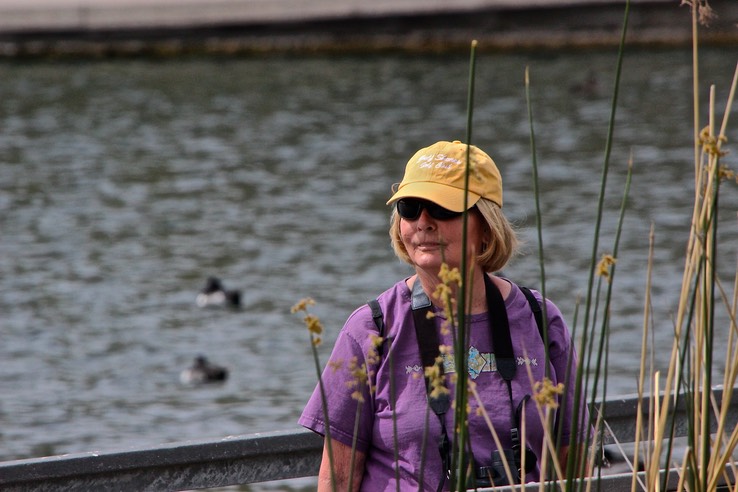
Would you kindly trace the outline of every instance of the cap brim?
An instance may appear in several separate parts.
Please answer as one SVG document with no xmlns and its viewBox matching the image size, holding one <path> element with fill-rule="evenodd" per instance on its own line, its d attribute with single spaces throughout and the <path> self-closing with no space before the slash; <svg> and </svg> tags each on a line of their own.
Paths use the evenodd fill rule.
<svg viewBox="0 0 738 492">
<path fill-rule="evenodd" d="M 463 212 L 465 209 L 464 190 L 450 186 L 433 182 L 416 182 L 403 185 L 387 202 L 387 206 L 403 198 L 417 198 L 430 201 L 439 205 L 442 207 L 455 212 Z M 468 191 L 466 202 L 466 208 L 472 207 L 480 199 L 480 195 Z"/>
</svg>

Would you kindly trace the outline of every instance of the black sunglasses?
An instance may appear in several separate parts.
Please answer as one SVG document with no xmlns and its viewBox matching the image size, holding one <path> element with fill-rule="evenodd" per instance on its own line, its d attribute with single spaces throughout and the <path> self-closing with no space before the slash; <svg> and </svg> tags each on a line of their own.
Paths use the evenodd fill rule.
<svg viewBox="0 0 738 492">
<path fill-rule="evenodd" d="M 420 215 L 424 208 L 432 218 L 438 220 L 450 220 L 461 216 L 463 212 L 455 212 L 442 207 L 432 202 L 424 200 L 409 198 L 401 199 L 397 202 L 397 211 L 401 218 L 408 220 L 416 220 Z"/>
</svg>

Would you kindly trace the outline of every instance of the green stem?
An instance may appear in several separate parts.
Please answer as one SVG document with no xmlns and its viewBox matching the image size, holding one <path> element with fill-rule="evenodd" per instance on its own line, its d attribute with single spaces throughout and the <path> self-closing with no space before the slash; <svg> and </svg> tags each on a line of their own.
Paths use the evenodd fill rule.
<svg viewBox="0 0 738 492">
<path fill-rule="evenodd" d="M 347 490 L 350 492 L 353 488 L 353 482 L 354 474 L 356 454 L 356 447 L 358 439 L 359 425 L 360 418 L 361 412 L 362 402 L 358 400 L 357 404 L 357 408 L 355 418 L 352 442 L 351 455 L 349 470 L 349 476 L 347 484 Z"/>
<path fill-rule="evenodd" d="M 688 321 L 684 331 L 679 365 L 682 369 L 676 373 L 676 379 L 674 387 L 678 389 L 683 385 L 687 419 L 687 434 L 688 448 L 696 450 L 695 433 L 694 409 L 693 405 L 696 388 L 690 385 L 691 381 L 689 377 L 691 360 L 690 351 L 692 346 L 690 342 L 695 308 L 697 297 L 698 284 L 702 269 L 701 261 L 694 278 L 694 287 L 692 291 L 688 313 L 686 317 Z M 673 439 L 667 439 L 666 463 L 670 463 L 673 446 Z M 694 468 L 688 468 L 687 473 L 690 486 L 690 490 L 694 490 Z M 676 420 L 672 414 L 668 436 L 673 437 L 676 430 Z M 677 408 L 681 398 L 681 391 L 676 391 L 672 408 Z M 662 490 L 666 490 L 669 475 L 665 474 L 662 480 Z M 664 404 L 668 405 L 669 401 L 665 399 Z"/>
<path fill-rule="evenodd" d="M 541 279 L 540 290 L 543 299 L 542 306 L 543 335 L 545 358 L 545 376 L 550 379 L 550 362 L 549 345 L 547 325 L 548 321 L 546 299 L 544 252 L 542 232 L 542 216 L 540 204 L 540 197 L 537 158 L 532 106 L 530 94 L 530 86 L 529 67 L 525 68 L 525 87 L 530 133 L 530 140 L 532 159 L 534 197 L 536 212 L 536 225 L 539 250 L 539 263 Z"/>
<path fill-rule="evenodd" d="M 390 397 L 392 412 L 393 438 L 394 461 L 396 488 L 397 492 L 400 492 L 400 482 L 399 459 L 399 447 L 397 425 L 396 402 L 396 388 L 395 377 L 390 377 Z M 388 352 L 389 371 L 391 375 L 394 375 L 394 365 L 393 346 L 390 344 Z"/>
<path fill-rule="evenodd" d="M 705 377 L 702 398 L 703 403 L 702 414 L 702 441 L 703 490 L 707 490 L 708 475 L 707 470 L 711 452 L 711 433 L 710 429 L 711 413 L 709 405 L 709 396 L 711 392 L 714 340 L 715 291 L 716 277 L 716 265 L 717 253 L 716 249 L 718 224 L 717 223 L 719 184 L 720 180 L 718 168 L 719 162 L 715 158 L 715 176 L 713 182 L 711 207 L 705 239 L 710 238 L 706 245 L 705 256 L 706 260 L 704 289 L 705 315 L 705 358 L 704 365 Z M 710 252 L 706 251 L 709 243 Z"/>
<path fill-rule="evenodd" d="M 309 333 L 310 337 L 310 343 L 312 350 L 314 362 L 318 378 L 325 425 L 325 434 L 324 439 L 329 461 L 330 474 L 331 478 L 331 485 L 333 492 L 336 492 L 335 470 L 333 461 L 332 444 L 330 434 L 330 430 L 327 400 L 323 381 L 321 375 L 321 370 L 316 346 L 314 342 L 314 338 L 312 333 Z"/>
<path fill-rule="evenodd" d="M 602 413 L 606 412 L 606 405 L 607 361 L 603 362 L 603 356 L 607 360 L 609 343 L 609 331 L 610 309 L 614 280 L 617 264 L 613 263 L 610 269 L 609 276 L 609 280 L 606 291 L 605 303 L 602 328 L 600 335 L 600 339 L 595 370 L 591 401 L 591 408 L 595 407 L 596 397 L 600 376 L 600 372 L 604 370 L 603 387 L 603 391 L 601 396 L 602 404 Z M 619 242 L 621 237 L 630 187 L 632 179 L 632 159 L 628 169 L 623 197 L 621 202 L 620 215 L 617 227 L 615 240 L 613 247 L 613 257 L 617 260 L 619 248 Z M 589 433 L 587 433 L 587 438 L 585 442 L 585 449 L 589 448 L 590 442 Z"/>
<path fill-rule="evenodd" d="M 466 490 L 466 473 L 468 457 L 466 452 L 467 446 L 467 435 L 465 431 L 467 416 L 467 371 L 468 361 L 466 355 L 467 328 L 466 323 L 468 265 L 466 253 L 461 256 L 461 271 L 462 281 L 459 289 L 458 328 L 457 345 L 455 349 L 455 356 L 457 379 L 455 401 L 456 401 L 454 427 L 454 454 L 458 456 L 455 461 L 456 482 L 455 484 L 459 492 Z M 473 102 L 477 43 L 475 39 L 471 44 L 469 81 L 467 106 L 466 159 L 464 206 L 462 233 L 462 251 L 467 252 L 468 206 L 468 192 L 470 165 L 470 148 L 472 136 L 473 108 Z"/>
<path fill-rule="evenodd" d="M 424 482 L 424 476 L 426 460 L 426 455 L 425 453 L 427 445 L 429 431 L 429 427 L 430 405 L 426 405 L 426 410 L 424 420 L 424 430 L 422 438 L 421 453 L 421 457 L 418 482 L 422 486 Z"/>
<path fill-rule="evenodd" d="M 609 122 L 601 184 L 593 243 L 586 304 L 584 312 L 584 328 L 583 334 L 585 338 L 589 324 L 589 316 L 596 264 L 599 245 L 599 237 L 604 205 L 604 199 L 610 160 L 615 122 L 615 117 L 619 92 L 620 79 L 625 48 L 625 41 L 628 23 L 630 4 L 630 0 L 626 0 L 623 24 L 617 60 L 616 74 L 611 105 L 611 112 Z M 570 452 L 567 464 L 567 477 L 573 477 L 575 472 L 577 444 L 579 439 L 577 426 L 573 426 L 570 446 L 575 452 Z M 573 407 L 573 422 L 579 422 L 579 404 Z M 580 390 L 581 386 L 578 381 L 575 391 L 574 401 L 579 402 L 581 398 Z M 572 480 L 568 480 L 566 491 L 571 491 L 574 485 Z M 584 371 L 578 371 L 578 380 L 582 375 Z"/>
</svg>

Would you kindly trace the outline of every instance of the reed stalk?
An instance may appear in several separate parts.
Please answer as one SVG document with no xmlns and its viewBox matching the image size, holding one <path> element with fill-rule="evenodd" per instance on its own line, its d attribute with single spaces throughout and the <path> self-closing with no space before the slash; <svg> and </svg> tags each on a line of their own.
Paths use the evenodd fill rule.
<svg viewBox="0 0 738 492">
<path fill-rule="evenodd" d="M 540 274 L 540 291 L 543 299 L 546 299 L 545 255 L 544 253 L 542 215 L 540 204 L 540 195 L 537 156 L 532 103 L 530 93 L 530 78 L 529 67 L 525 68 L 525 92 L 528 114 L 531 153 L 532 159 L 532 172 L 533 190 L 536 213 L 536 227 L 538 246 L 538 254 Z M 550 377 L 550 359 L 548 347 L 549 345 L 547 326 L 548 322 L 547 307 L 546 302 L 542 302 L 543 338 L 545 350 L 545 361 L 546 377 Z"/>
<path fill-rule="evenodd" d="M 467 377 L 468 367 L 468 361 L 466 355 L 467 337 L 468 339 L 466 316 L 467 307 L 471 305 L 470 290 L 467 285 L 470 277 L 467 255 L 462 253 L 460 270 L 462 277 L 458 295 L 457 328 L 457 333 L 454 351 L 457 378 L 455 393 L 455 408 L 453 450 L 452 465 L 456 475 L 451 477 L 451 484 L 460 492 L 466 489 L 466 472 L 469 465 L 467 451 L 467 425 L 468 381 Z M 464 212 L 462 218 L 462 251 L 467 252 L 468 210 L 468 196 L 470 165 L 470 147 L 472 139 L 473 113 L 477 41 L 473 40 L 471 44 L 467 107 L 466 152 L 466 162 L 464 192 Z"/>
<path fill-rule="evenodd" d="M 601 371 L 604 372 L 603 383 L 603 388 L 601 396 L 602 403 L 599 410 L 601 414 L 606 414 L 607 388 L 607 358 L 609 351 L 609 329 L 610 311 L 613 287 L 616 270 L 619 247 L 626 211 L 626 207 L 632 179 L 633 168 L 632 155 L 629 161 L 625 186 L 621 203 L 620 214 L 617 226 L 611 257 L 606 256 L 602 259 L 598 268 L 600 279 L 605 278 L 607 282 L 605 298 L 604 313 L 600 335 L 600 341 L 597 353 L 597 359 L 594 369 L 595 370 L 590 407 L 595 408 Z M 599 443 L 605 438 L 601 427 L 595 427 L 599 435 Z M 585 442 L 585 449 L 589 448 L 591 444 L 588 433 Z M 590 427 L 590 422 L 583 422 L 582 429 Z M 581 477 L 585 475 L 582 470 Z"/>
<path fill-rule="evenodd" d="M 632 176 L 632 157 L 629 165 L 612 255 L 607 255 L 599 264 L 597 269 L 599 276 L 596 296 L 592 294 L 591 282 L 588 296 L 585 320 L 585 334 L 587 329 L 589 312 L 593 312 L 592 331 L 588 347 L 586 334 L 582 339 L 582 349 L 580 353 L 587 356 L 587 364 L 578 366 L 574 401 L 579 401 L 580 395 L 589 393 L 589 378 L 582 375 L 590 372 L 592 355 L 596 353 L 596 362 L 594 370 L 594 386 L 592 390 L 592 404 L 597 394 L 597 384 L 604 361 L 606 374 L 610 303 L 618 246 L 624 220 L 628 195 Z M 570 439 L 571 447 L 565 475 L 559 468 L 558 460 L 552 460 L 554 470 L 557 477 L 565 479 L 567 490 L 578 485 L 575 477 L 584 478 L 587 461 L 591 470 L 595 456 L 595 447 L 590 445 L 590 432 L 586 433 L 584 445 L 579 449 L 579 437 L 576 433 L 576 424 Z M 528 106 L 528 111 L 533 168 L 533 178 L 536 207 L 539 256 L 542 289 L 545 289 L 545 273 L 542 234 L 542 224 L 538 186 L 538 171 L 530 89 L 530 72 L 526 67 L 525 78 L 526 99 Z M 612 144 L 615 112 L 624 47 L 624 39 L 627 25 L 628 9 L 626 5 L 624 26 L 621 42 L 607 143 L 594 243 L 594 252 L 598 250 L 599 234 L 608 172 L 610 151 Z M 597 353 L 593 350 L 594 330 L 602 285 L 602 278 L 606 278 L 608 282 L 602 327 Z M 549 424 L 546 439 L 552 451 L 558 448 L 561 436 L 556 437 L 556 447 L 551 438 L 550 416 L 539 412 L 542 423 Z M 578 417 L 578 405 L 573 411 L 573 422 L 579 422 L 579 429 L 589 429 L 592 422 L 584 422 L 584 415 Z M 542 478 L 546 479 L 546 471 L 549 460 L 542 464 Z M 593 252 L 592 272 L 591 281 L 594 279 L 595 265 Z M 606 384 L 603 384 L 603 394 L 606 394 Z M 545 361 L 548 369 L 548 353 Z M 583 378 L 585 387 L 581 390 Z M 562 407 L 561 412 L 569 410 Z M 587 489 L 592 485 L 588 481 Z M 545 341 L 546 348 L 549 343 Z M 555 457 L 556 453 L 550 452 Z M 543 296 L 545 300 L 545 290 Z"/>
<path fill-rule="evenodd" d="M 590 325 L 590 319 L 598 305 L 597 301 L 600 297 L 593 295 L 601 226 L 604 208 L 604 200 L 609 171 L 615 121 L 625 47 L 625 41 L 628 24 L 630 8 L 630 1 L 626 0 L 625 5 L 623 23 L 617 58 L 615 75 L 608 128 L 597 209 L 595 221 L 589 277 L 585 302 L 582 338 L 582 348 L 588 347 L 587 338 L 591 336 L 594 341 L 595 321 Z M 580 424 L 572 426 L 572 434 L 570 438 L 570 450 L 567 464 L 566 477 L 583 477 L 585 464 L 579 459 L 581 452 L 577 429 L 589 429 L 590 422 L 583 422 L 583 415 L 579 414 L 579 406 L 575 405 L 572 411 L 573 422 Z M 587 392 L 589 378 L 584 378 L 584 374 L 592 369 L 589 362 L 585 365 L 579 364 L 577 372 L 573 401 L 578 402 Z M 609 313 L 605 311 L 598 361 L 602 361 L 602 352 Z M 566 487 L 567 492 L 577 487 L 576 480 L 568 479 Z M 590 353 L 586 360 L 590 360 L 591 352 L 581 351 L 580 356 L 584 360 L 585 354 Z M 587 433 L 585 448 L 590 444 L 589 433 Z M 594 402 L 595 391 L 591 396 Z"/>
<path fill-rule="evenodd" d="M 308 334 L 314 363 L 318 379 L 325 426 L 325 435 L 324 437 L 326 449 L 328 455 L 332 490 L 336 492 L 335 469 L 333 459 L 332 445 L 330 433 L 329 419 L 327 401 L 325 389 L 321 374 L 321 367 L 317 350 L 317 346 L 321 343 L 321 337 L 323 328 L 319 318 L 309 313 L 308 307 L 315 304 L 314 300 L 306 297 L 290 308 L 292 313 L 304 312 L 303 321 L 308 330 Z"/>
<path fill-rule="evenodd" d="M 698 57 L 698 10 L 703 5 L 692 2 L 693 56 L 693 99 L 695 179 L 694 205 L 686 251 L 682 285 L 675 321 L 675 338 L 663 393 L 654 409 L 654 442 L 648 476 L 650 487 L 665 488 L 665 482 L 658 484 L 657 473 L 662 444 L 667 441 L 666 466 L 670 466 L 671 444 L 675 422 L 667 425 L 669 412 L 679 401 L 683 388 L 688 414 L 688 449 L 680 469 L 680 485 L 695 491 L 713 491 L 722 477 L 738 440 L 738 434 L 734 429 L 727 436 L 725 420 L 729 403 L 738 372 L 735 349 L 735 302 L 729 303 L 717 275 L 718 250 L 717 233 L 717 219 L 719 207 L 720 185 L 724 172 L 720 163 L 727 124 L 738 78 L 738 67 L 735 73 L 719 134 L 715 124 L 715 88 L 711 86 L 708 101 L 708 124 L 702 129 L 699 116 L 700 108 Z M 713 354 L 717 343 L 716 312 L 718 301 L 718 288 L 729 314 L 731 327 L 728 336 L 726 358 L 728 365 L 721 381 L 724 387 L 723 402 L 719 408 L 712 392 L 714 367 Z M 717 428 L 717 434 L 711 435 L 713 421 Z"/>
<path fill-rule="evenodd" d="M 476 385 L 472 383 L 473 384 L 469 384 L 469 390 L 470 392 L 478 403 L 481 414 L 489 429 L 494 442 L 498 449 L 503 449 L 499 436 L 492 423 L 488 413 L 484 407 L 482 399 L 476 389 Z M 508 479 L 509 483 L 515 484 L 514 475 L 507 460 L 503 458 L 503 466 Z M 468 489 L 464 486 L 462 490 L 466 490 Z M 515 486 L 513 484 L 512 489 L 515 490 Z"/>
<path fill-rule="evenodd" d="M 350 462 L 348 482 L 349 486 L 348 486 L 350 490 L 353 484 L 354 476 L 354 465 L 356 458 L 356 449 L 358 438 L 359 425 L 361 413 L 361 401 L 357 401 L 357 408 L 355 417 L 352 441 Z"/>
<path fill-rule="evenodd" d="M 651 291 L 653 267 L 655 234 L 654 229 L 654 224 L 652 223 L 650 228 L 649 237 L 649 248 L 646 278 L 646 286 L 644 296 L 644 313 L 642 329 L 642 346 L 639 373 L 639 377 L 637 383 L 637 391 L 638 401 L 636 413 L 636 433 L 634 437 L 634 454 L 632 472 L 636 471 L 636 467 L 639 462 L 641 448 L 643 417 L 643 408 L 644 382 L 646 375 L 646 357 L 648 350 L 648 338 L 651 316 Z M 645 485 L 639 481 L 638 473 L 632 473 L 631 490 L 636 491 L 637 482 L 645 489 Z"/>
<path fill-rule="evenodd" d="M 396 383 L 393 376 L 390 379 L 390 403 L 392 410 L 392 416 L 394 457 L 394 467 L 396 486 L 397 492 L 400 492 L 400 478 L 399 455 L 399 449 L 396 404 Z M 388 352 L 388 359 L 391 376 L 394 374 L 394 351 L 391 345 Z"/>
<path fill-rule="evenodd" d="M 631 488 L 652 491 L 666 490 L 667 475 L 661 475 L 661 455 L 666 452 L 665 466 L 670 467 L 676 421 L 670 416 L 682 398 L 687 409 L 688 446 L 681 464 L 677 466 L 680 490 L 711 492 L 716 489 L 738 444 L 738 428 L 729 429 L 726 419 L 734 385 L 738 379 L 738 325 L 735 312 L 738 305 L 738 267 L 733 286 L 733 299 L 729 300 L 717 274 L 718 258 L 717 223 L 721 181 L 728 173 L 720 164 L 728 119 L 738 83 L 737 65 L 720 128 L 715 125 L 715 88 L 709 92 L 709 125 L 700 130 L 699 110 L 697 28 L 697 0 L 692 1 L 695 194 L 678 306 L 674 321 L 674 340 L 665 377 L 653 369 L 647 375 L 646 364 L 649 334 L 653 331 L 651 296 L 654 250 L 654 225 L 650 229 L 646 290 L 644 296 L 643 330 L 638 385 L 638 400 L 633 468 L 644 458 L 646 475 L 641 479 L 634 468 Z M 574 402 L 590 399 L 592 409 L 601 387 L 602 402 L 606 401 L 611 305 L 616 264 L 633 171 L 633 161 L 630 157 L 611 256 L 598 262 L 605 193 L 607 185 L 630 4 L 627 0 L 617 60 L 596 216 L 579 351 L 584 364 L 579 364 L 573 382 L 567 374 L 565 386 L 574 385 Z M 467 313 L 471 303 L 472 270 L 466 254 L 462 254 L 456 304 L 447 295 L 444 299 L 452 332 L 456 378 L 450 488 L 459 492 L 466 490 L 471 448 L 468 430 L 468 398 L 475 398 L 498 449 L 502 446 L 475 386 L 468 378 L 468 338 Z M 571 412 L 573 425 L 568 459 L 565 469 L 561 468 L 556 456 L 562 436 L 552 436 L 552 410 L 536 402 L 538 413 L 545 430 L 540 489 L 544 490 L 550 469 L 563 491 L 581 490 L 586 469 L 592 467 L 597 449 L 590 441 L 592 421 L 585 422 L 577 403 L 573 409 L 561 408 L 560 413 Z M 541 284 L 540 290 L 545 300 L 546 278 L 537 156 L 530 88 L 530 71 L 525 67 L 525 94 L 528 107 Z M 721 299 L 728 312 L 731 323 L 725 350 L 728 363 L 721 380 L 724 390 L 722 403 L 718 405 L 712 392 L 714 364 L 713 354 L 720 341 L 716 339 L 716 311 Z M 467 106 L 465 200 L 462 227 L 462 251 L 467 252 L 468 200 L 477 42 L 471 42 Z M 336 489 L 326 400 L 316 347 L 319 340 L 308 313 L 304 319 L 308 325 L 314 361 L 318 375 L 326 425 L 326 450 L 330 458 L 331 480 Z M 400 490 L 398 431 L 395 411 L 395 383 L 393 379 L 390 383 L 390 397 L 393 410 L 393 431 L 396 486 Z M 599 408 L 594 429 L 603 428 L 604 408 Z M 572 348 L 576 337 L 579 305 L 578 301 L 572 332 Z M 544 328 L 547 376 L 549 371 L 548 334 Z M 647 380 L 651 387 L 651 399 L 643 402 Z M 513 484 L 513 469 L 504 461 L 505 471 Z M 391 349 L 388 354 L 391 375 L 394 363 Z M 548 320 L 545 301 L 542 306 L 544 323 Z M 591 479 L 585 483 L 587 492 L 594 486 Z M 421 482 L 424 471 L 424 459 L 420 466 Z M 423 451 L 428 436 L 423 435 Z M 717 434 L 710 434 L 715 423 Z M 357 424 L 361 412 L 357 406 Z M 429 416 L 426 411 L 426 431 Z"/>
<path fill-rule="evenodd" d="M 319 384 L 325 422 L 325 435 L 324 440 L 329 460 L 329 464 L 331 480 L 332 491 L 336 492 L 336 488 L 335 471 L 332 448 L 332 442 L 330 433 L 327 401 L 325 392 L 325 388 L 320 375 L 320 365 L 316 347 L 311 333 L 311 343 L 314 362 L 316 370 L 318 373 Z"/>
</svg>

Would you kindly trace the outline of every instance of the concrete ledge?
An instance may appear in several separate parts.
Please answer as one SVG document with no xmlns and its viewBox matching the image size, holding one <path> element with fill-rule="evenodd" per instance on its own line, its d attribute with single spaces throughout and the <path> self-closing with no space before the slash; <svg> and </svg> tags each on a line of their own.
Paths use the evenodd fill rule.
<svg viewBox="0 0 738 492">
<path fill-rule="evenodd" d="M 0 489 L 4 491 L 112 490 L 161 491 L 214 487 L 317 475 L 321 456 L 322 438 L 309 431 L 279 432 L 230 437 L 215 441 L 192 441 L 126 451 L 102 453 L 84 453 L 14 461 L 0 463 Z"/>
<path fill-rule="evenodd" d="M 5 492 L 38 491 L 118 491 L 122 490 L 157 491 L 180 490 L 224 486 L 313 476 L 317 475 L 322 454 L 322 437 L 299 427 L 297 430 L 228 437 L 216 440 L 188 441 L 138 449 L 100 453 L 92 452 L 12 461 L 0 463 L 0 490 Z M 605 418 L 612 432 L 605 442 L 629 442 L 635 437 L 637 397 L 629 396 L 608 401 L 604 408 Z M 602 474 L 607 476 L 607 488 L 614 491 L 630 491 L 630 474 L 616 477 L 616 472 L 627 469 L 622 461 L 619 466 L 603 470 Z M 674 437 L 681 437 L 687 434 L 686 407 L 682 400 L 673 413 L 675 426 Z M 738 394 L 733 394 L 725 424 L 731 429 L 738 423 Z M 722 401 L 722 390 L 714 390 L 716 401 Z M 618 449 L 610 445 L 614 456 L 618 456 Z M 676 473 L 669 476 L 670 481 L 677 480 Z M 625 450 L 634 447 L 626 445 Z M 528 490 L 538 490 L 532 486 Z"/>
<path fill-rule="evenodd" d="M 115 29 L 177 27 L 192 28 L 227 23 L 252 24 L 264 23 L 309 22 L 318 20 L 387 17 L 409 15 L 435 15 L 486 10 L 553 8 L 574 8 L 591 5 L 624 4 L 613 0 L 373 0 L 369 2 L 362 0 L 114 0 L 0 0 L 0 31 L 51 29 Z M 642 3 L 674 4 L 673 0 L 631 0 L 633 4 Z"/>
<path fill-rule="evenodd" d="M 471 40 L 478 40 L 479 52 L 607 48 L 619 45 L 624 15 L 624 2 L 593 0 L 585 2 L 533 1 L 513 6 L 505 2 L 491 7 L 489 1 L 473 7 L 470 0 L 458 0 L 441 8 L 438 0 L 419 10 L 410 11 L 407 0 L 392 10 L 384 0 L 370 8 L 357 6 L 359 2 L 347 2 L 342 9 L 301 8 L 303 1 L 289 12 L 267 9 L 270 0 L 241 2 L 251 8 L 264 2 L 263 12 L 240 15 L 236 9 L 227 16 L 234 0 L 223 0 L 209 5 L 207 11 L 167 8 L 160 3 L 161 12 L 154 12 L 155 6 L 124 16 L 122 12 L 98 11 L 86 6 L 77 11 L 63 11 L 49 24 L 26 24 L 21 28 L 13 28 L 7 19 L 5 28 L 0 27 L 0 57 L 129 56 L 167 56 L 187 54 L 226 55 L 285 53 L 432 52 L 468 51 Z M 688 46 L 692 38 L 690 9 L 673 1 L 637 1 L 631 5 L 627 42 L 632 46 Z M 710 0 L 718 16 L 711 25 L 700 29 L 700 44 L 738 46 L 738 2 L 731 0 Z M 144 25 L 133 18 L 148 13 L 157 23 Z M 8 13 L 0 8 L 0 20 Z"/>
</svg>

